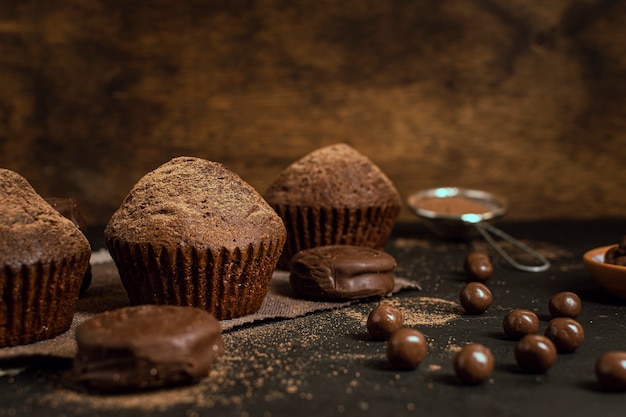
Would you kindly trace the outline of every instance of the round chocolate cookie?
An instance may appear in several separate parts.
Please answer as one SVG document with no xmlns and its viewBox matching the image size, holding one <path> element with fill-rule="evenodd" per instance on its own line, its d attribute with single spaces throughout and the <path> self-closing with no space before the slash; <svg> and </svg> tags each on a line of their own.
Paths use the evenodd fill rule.
<svg viewBox="0 0 626 417">
<path fill-rule="evenodd" d="M 78 381 L 90 388 L 98 391 L 111 392 L 138 390 L 193 382 L 208 375 L 211 365 L 223 350 L 220 323 L 209 313 L 198 308 L 160 305 L 144 305 L 127 307 L 98 314 L 78 327 L 76 331 L 77 354 L 74 360 L 74 371 Z"/>
<path fill-rule="evenodd" d="M 318 247 L 301 251 L 292 258 L 290 265 L 290 284 L 299 295 L 312 298 L 343 299 L 358 299 L 376 296 L 385 296 L 394 290 L 394 278 L 392 272 L 396 265 L 395 259 L 390 255 L 382 251 L 364 247 L 345 245 L 331 245 Z"/>
</svg>

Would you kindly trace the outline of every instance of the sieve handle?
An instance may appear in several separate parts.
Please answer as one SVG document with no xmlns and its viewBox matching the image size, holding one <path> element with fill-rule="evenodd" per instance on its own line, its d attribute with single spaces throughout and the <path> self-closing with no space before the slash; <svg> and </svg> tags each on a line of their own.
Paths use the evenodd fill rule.
<svg viewBox="0 0 626 417">
<path fill-rule="evenodd" d="M 523 243 L 488 223 L 478 222 L 473 224 L 482 235 L 501 256 L 514 267 L 520 270 L 530 272 L 539 272 L 544 271 L 550 268 L 550 262 L 544 257 Z M 528 265 L 522 264 L 514 260 L 496 241 L 491 235 L 495 235 L 511 243 L 540 262 L 538 265 Z"/>
</svg>

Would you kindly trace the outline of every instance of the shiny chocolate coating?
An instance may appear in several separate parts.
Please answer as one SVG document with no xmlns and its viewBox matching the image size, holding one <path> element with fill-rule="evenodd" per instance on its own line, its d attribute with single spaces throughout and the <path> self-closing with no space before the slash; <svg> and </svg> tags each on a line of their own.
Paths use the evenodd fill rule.
<svg viewBox="0 0 626 417">
<path fill-rule="evenodd" d="M 493 275 L 493 267 L 489 257 L 487 254 L 479 252 L 472 252 L 466 258 L 464 264 L 465 277 L 470 281 L 485 282 Z"/>
<path fill-rule="evenodd" d="M 359 299 L 376 296 L 385 296 L 393 291 L 395 283 L 392 272 L 396 265 L 395 259 L 390 255 L 382 251 L 364 247 L 345 245 L 330 245 L 317 247 L 301 251 L 292 258 L 290 265 L 290 283 L 295 292 L 304 297 L 313 298 L 338 299 Z"/>
<path fill-rule="evenodd" d="M 191 383 L 208 376 L 212 364 L 223 351 L 220 322 L 206 311 L 197 308 L 166 305 L 141 305 L 108 311 L 98 314 L 77 327 L 75 336 L 78 350 L 74 360 L 74 373 L 78 381 L 94 391 L 109 392 L 120 392 Z"/>
<path fill-rule="evenodd" d="M 550 339 L 555 345 L 559 353 L 572 353 L 580 347 L 584 339 L 584 330 L 582 325 L 577 321 L 568 317 L 558 317 L 551 320 L 545 330 L 544 335 Z"/>
<path fill-rule="evenodd" d="M 379 304 L 369 314 L 366 325 L 370 336 L 375 340 L 388 340 L 391 335 L 392 334 L 403 327 L 403 317 L 401 311 L 397 308 L 389 304 Z"/>
<path fill-rule="evenodd" d="M 534 312 L 524 309 L 515 309 L 508 312 L 503 319 L 503 330 L 507 336 L 513 339 L 518 339 L 527 334 L 537 333 L 539 326 L 539 318 Z"/>
<path fill-rule="evenodd" d="M 548 305 L 550 313 L 553 317 L 566 317 L 575 318 L 579 316 L 582 310 L 582 302 L 578 295 L 572 292 L 564 291 L 553 295 L 550 299 Z"/>
<path fill-rule="evenodd" d="M 595 372 L 597 380 L 603 389 L 610 391 L 617 391 L 622 392 L 626 391 L 626 351 L 606 351 L 597 360 L 595 364 Z"/>
<path fill-rule="evenodd" d="M 416 368 L 422 362 L 426 355 L 427 351 L 427 345 L 425 337 L 420 331 L 409 328 L 402 328 L 392 334 L 387 343 L 387 358 L 392 368 L 400 370 L 408 370 Z"/>
<path fill-rule="evenodd" d="M 607 263 L 616 265 L 621 266 L 626 266 L 626 235 L 624 235 L 618 245 L 611 248 L 606 251 L 604 258 L 604 262 Z"/>
<path fill-rule="evenodd" d="M 491 351 L 484 345 L 476 343 L 469 343 L 462 348 L 455 356 L 453 363 L 455 373 L 459 379 L 465 383 L 472 384 L 478 384 L 488 379 L 493 371 L 495 362 Z"/>
<path fill-rule="evenodd" d="M 514 350 L 515 359 L 519 366 L 525 371 L 531 373 L 544 373 L 556 362 L 557 356 L 557 350 L 553 342 L 548 338 L 542 335 L 536 334 L 527 334 L 516 343 Z"/>
<path fill-rule="evenodd" d="M 459 295 L 460 303 L 467 313 L 472 314 L 480 314 L 486 311 L 491 306 L 493 299 L 492 294 L 488 287 L 481 283 L 477 282 L 470 282 L 464 286 Z"/>
</svg>

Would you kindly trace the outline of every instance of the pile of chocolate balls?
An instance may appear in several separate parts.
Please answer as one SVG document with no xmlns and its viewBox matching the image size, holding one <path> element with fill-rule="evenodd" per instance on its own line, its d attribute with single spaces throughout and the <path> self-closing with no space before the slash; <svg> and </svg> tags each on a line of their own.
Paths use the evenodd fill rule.
<svg viewBox="0 0 626 417">
<path fill-rule="evenodd" d="M 572 292 L 564 291 L 553 295 L 547 302 L 551 318 L 543 334 L 538 334 L 539 326 L 539 318 L 534 312 L 526 309 L 513 309 L 504 316 L 502 324 L 504 333 L 511 339 L 516 341 L 514 355 L 516 362 L 524 372 L 540 374 L 544 373 L 553 366 L 559 353 L 572 353 L 580 347 L 584 340 L 584 328 L 576 319 L 582 311 L 582 302 L 578 295 Z M 366 327 L 373 340 L 387 341 L 386 351 L 388 362 L 393 369 L 404 370 L 415 369 L 424 359 L 427 353 L 427 342 L 423 333 L 413 328 L 404 327 L 402 312 L 393 305 L 381 303 L 372 310 L 368 317 Z M 491 305 L 493 300 L 492 293 L 484 283 L 493 275 L 493 267 L 488 254 L 475 252 L 469 254 L 464 260 L 464 272 L 468 282 L 462 289 L 459 295 L 459 301 L 466 313 L 475 315 L 484 313 Z M 457 352 L 453 360 L 454 373 L 465 384 L 479 384 L 489 379 L 493 371 L 495 363 L 493 355 L 487 346 L 477 343 L 468 343 Z M 626 352 L 618 351 L 604 352 L 597 360 L 595 370 L 598 382 L 604 389 L 614 391 L 626 391 Z"/>
</svg>

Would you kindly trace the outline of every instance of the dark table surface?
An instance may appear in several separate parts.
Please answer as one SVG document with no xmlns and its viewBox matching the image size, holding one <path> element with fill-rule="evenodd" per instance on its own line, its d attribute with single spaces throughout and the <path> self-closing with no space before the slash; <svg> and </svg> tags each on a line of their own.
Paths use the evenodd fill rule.
<svg viewBox="0 0 626 417">
<path fill-rule="evenodd" d="M 626 350 L 626 302 L 608 294 L 594 282 L 582 263 L 582 253 L 592 248 L 617 242 L 626 231 L 626 218 L 582 221 L 500 222 L 499 227 L 531 246 L 551 260 L 552 268 L 545 272 L 531 273 L 514 270 L 492 252 L 495 271 L 488 283 L 494 295 L 493 305 L 485 314 L 473 316 L 460 313 L 457 296 L 464 283 L 462 265 L 465 255 L 472 249 L 490 250 L 482 238 L 460 242 L 443 241 L 434 237 L 419 223 L 398 225 L 386 249 L 398 260 L 396 275 L 420 282 L 423 290 L 402 292 L 389 299 L 404 311 L 409 325 L 422 331 L 428 339 L 428 354 L 423 363 L 414 371 L 396 371 L 388 366 L 385 355 L 385 343 L 370 340 L 365 327 L 366 317 L 379 300 L 370 300 L 340 309 L 324 311 L 293 319 L 271 321 L 224 332 L 226 352 L 215 365 L 210 377 L 193 386 L 135 394 L 104 396 L 87 393 L 72 383 L 69 360 L 34 361 L 31 367 L 17 374 L 5 374 L 0 377 L 0 417 L 16 415 L 46 415 L 133 416 L 139 413 L 173 416 L 223 415 L 227 416 L 354 415 L 399 416 L 409 415 L 466 416 L 626 416 L 626 394 L 604 392 L 597 386 L 593 369 L 596 358 L 605 350 Z M 525 374 L 516 365 L 513 355 L 514 341 L 507 339 L 502 330 L 502 317 L 512 308 L 529 308 L 540 316 L 542 333 L 550 319 L 547 304 L 551 295 L 564 290 L 575 291 L 583 300 L 583 311 L 578 319 L 585 329 L 585 342 L 575 353 L 559 355 L 557 362 L 545 375 Z M 459 383 L 452 371 L 452 358 L 460 346 L 469 341 L 487 344 L 496 358 L 496 368 L 490 380 L 478 386 L 469 386 Z M 101 243 L 99 230 L 92 230 L 92 244 L 97 248 Z"/>
</svg>

